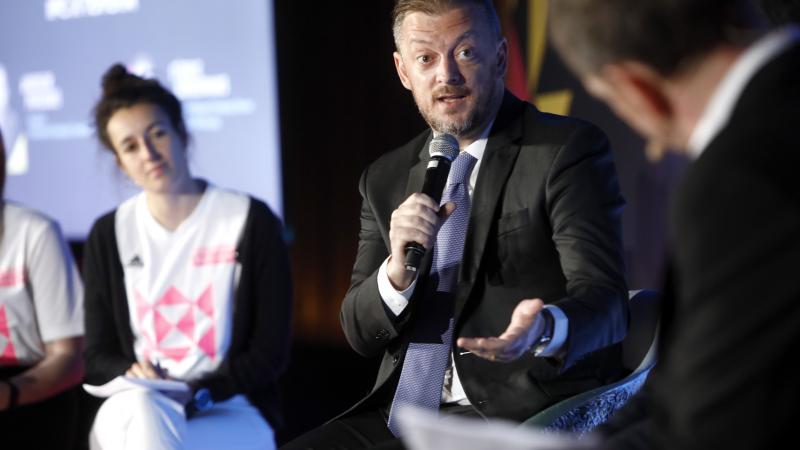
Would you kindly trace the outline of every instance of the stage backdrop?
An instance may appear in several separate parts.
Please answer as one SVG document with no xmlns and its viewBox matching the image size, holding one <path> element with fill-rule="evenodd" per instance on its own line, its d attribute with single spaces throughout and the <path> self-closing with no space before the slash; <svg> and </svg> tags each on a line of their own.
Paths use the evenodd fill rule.
<svg viewBox="0 0 800 450">
<path fill-rule="evenodd" d="M 6 197 L 44 211 L 58 220 L 70 240 L 83 240 L 94 219 L 137 191 L 116 169 L 112 155 L 100 149 L 91 126 L 91 108 L 100 95 L 100 77 L 112 63 L 121 62 L 136 73 L 157 77 L 182 100 L 192 140 L 189 159 L 193 173 L 219 185 L 245 191 L 265 200 L 278 214 L 282 215 L 282 189 L 272 0 L 90 0 L 3 0 L 0 6 L 0 122 L 8 151 Z"/>
</svg>

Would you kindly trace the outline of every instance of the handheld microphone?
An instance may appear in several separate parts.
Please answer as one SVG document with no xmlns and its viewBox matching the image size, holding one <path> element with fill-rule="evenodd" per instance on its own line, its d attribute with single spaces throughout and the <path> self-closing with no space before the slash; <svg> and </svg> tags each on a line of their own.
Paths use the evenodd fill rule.
<svg viewBox="0 0 800 450">
<path fill-rule="evenodd" d="M 427 167 L 421 193 L 428 195 L 439 205 L 452 162 L 458 155 L 459 149 L 458 141 L 450 134 L 439 134 L 432 139 L 429 146 L 430 161 Z M 414 241 L 405 246 L 405 269 L 411 271 L 417 271 L 425 252 L 425 247 Z"/>
</svg>

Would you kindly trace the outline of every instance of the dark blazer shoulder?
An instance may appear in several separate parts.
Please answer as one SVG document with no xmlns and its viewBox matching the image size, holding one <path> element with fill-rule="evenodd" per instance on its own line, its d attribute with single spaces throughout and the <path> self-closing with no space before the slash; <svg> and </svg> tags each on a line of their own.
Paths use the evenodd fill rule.
<svg viewBox="0 0 800 450">
<path fill-rule="evenodd" d="M 539 111 L 532 104 L 525 102 L 524 117 L 525 127 L 523 137 L 523 144 L 551 144 L 556 148 L 561 147 L 577 139 L 607 143 L 608 139 L 605 133 L 595 124 L 583 119 Z"/>
<path fill-rule="evenodd" d="M 431 136 L 431 130 L 425 130 L 405 144 L 382 155 L 364 169 L 359 180 L 359 192 L 364 200 L 373 210 L 373 214 L 377 213 L 376 209 L 382 211 L 389 211 L 401 203 L 409 191 L 409 183 L 416 185 L 417 181 L 410 179 L 413 173 L 419 176 L 424 173 L 424 167 L 416 167 L 424 163 L 420 158 L 428 159 L 423 150 Z"/>
<path fill-rule="evenodd" d="M 589 121 L 540 111 L 530 103 L 522 102 L 522 107 L 516 122 L 507 126 L 506 135 L 509 136 L 510 145 L 519 145 L 519 153 L 516 164 L 517 168 L 528 174 L 540 174 L 537 178 L 548 184 L 559 177 L 564 171 L 585 163 L 595 169 L 586 174 L 599 179 L 604 178 L 617 184 L 617 178 L 613 155 L 608 137 L 601 129 Z"/>
<path fill-rule="evenodd" d="M 88 235 L 86 243 L 86 250 L 84 254 L 84 262 L 91 252 L 96 261 L 104 260 L 109 261 L 114 261 L 119 259 L 116 231 L 115 225 L 117 209 L 114 209 L 105 213 L 97 219 L 92 226 Z M 96 267 L 96 269 L 107 270 L 113 270 L 114 275 L 121 274 L 121 266 L 117 268 L 116 264 L 112 264 L 112 266 L 104 268 Z M 85 279 L 88 274 L 84 274 Z"/>
<path fill-rule="evenodd" d="M 250 202 L 243 230 L 237 245 L 237 253 L 239 260 L 256 266 L 270 257 L 264 252 L 271 251 L 280 251 L 275 246 L 277 241 L 283 242 L 283 224 L 281 220 L 264 201 L 252 196 L 247 196 Z"/>
<path fill-rule="evenodd" d="M 368 165 L 362 174 L 362 181 L 367 182 L 371 185 L 374 183 L 396 186 L 397 182 L 396 176 L 398 169 L 404 168 L 406 169 L 418 162 L 420 153 L 431 134 L 431 130 L 424 130 L 409 141 L 401 146 L 387 152 Z"/>
<path fill-rule="evenodd" d="M 392 165 L 406 161 L 412 161 L 416 159 L 424 145 L 431 135 L 430 129 L 426 129 L 421 132 L 404 144 L 378 157 L 369 167 L 391 167 Z"/>
<path fill-rule="evenodd" d="M 586 120 L 539 111 L 532 103 L 519 99 L 507 91 L 491 131 L 488 147 L 512 145 L 520 145 L 524 155 L 534 153 L 538 156 L 547 156 L 550 161 L 565 148 L 570 149 L 569 153 L 591 153 L 593 149 L 609 149 L 608 138 L 600 128 Z"/>
<path fill-rule="evenodd" d="M 282 224 L 281 220 L 278 217 L 264 201 L 252 196 L 248 196 L 250 203 L 246 220 L 246 224 L 258 228 L 261 226 L 266 226 L 270 228 L 281 228 Z"/>
<path fill-rule="evenodd" d="M 89 233 L 89 240 L 92 240 L 92 236 L 101 237 L 107 237 L 112 236 L 116 233 L 114 229 L 115 223 L 115 219 L 117 210 L 115 209 L 105 213 L 97 219 L 95 221 Z"/>
</svg>

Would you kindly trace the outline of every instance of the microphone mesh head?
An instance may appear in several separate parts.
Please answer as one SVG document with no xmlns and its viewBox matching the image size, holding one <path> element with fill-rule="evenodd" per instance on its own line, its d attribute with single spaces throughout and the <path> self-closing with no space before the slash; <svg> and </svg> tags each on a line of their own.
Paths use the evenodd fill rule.
<svg viewBox="0 0 800 450">
<path fill-rule="evenodd" d="M 451 162 L 459 155 L 459 146 L 456 138 L 449 134 L 439 134 L 432 139 L 429 146 L 429 153 L 432 158 L 437 156 L 445 158 Z"/>
</svg>

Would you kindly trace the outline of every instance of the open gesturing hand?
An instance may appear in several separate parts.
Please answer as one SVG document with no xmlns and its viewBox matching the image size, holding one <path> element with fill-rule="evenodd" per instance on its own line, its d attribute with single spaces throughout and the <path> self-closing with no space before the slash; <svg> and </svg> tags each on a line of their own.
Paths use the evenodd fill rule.
<svg viewBox="0 0 800 450">
<path fill-rule="evenodd" d="M 513 361 L 525 354 L 538 339 L 544 331 L 544 321 L 540 314 L 544 305 L 542 299 L 524 299 L 516 306 L 512 314 L 510 323 L 505 331 L 499 337 L 474 337 L 470 338 L 464 337 L 458 338 L 457 343 L 459 347 L 469 351 L 478 356 L 492 361 L 509 362 Z"/>
</svg>

